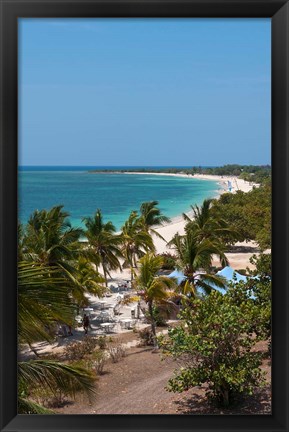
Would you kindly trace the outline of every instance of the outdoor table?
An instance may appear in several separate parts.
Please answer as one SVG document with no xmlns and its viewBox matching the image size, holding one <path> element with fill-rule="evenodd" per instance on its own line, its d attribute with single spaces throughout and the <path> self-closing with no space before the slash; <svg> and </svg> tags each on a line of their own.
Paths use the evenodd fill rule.
<svg viewBox="0 0 289 432">
<path fill-rule="evenodd" d="M 95 311 L 94 310 L 93 308 L 89 307 L 85 308 L 83 310 L 86 314 L 87 312 L 90 318 L 91 316 L 91 312 Z"/>
<path fill-rule="evenodd" d="M 133 324 L 133 320 L 131 319 L 123 319 L 119 321 L 125 325 L 123 326 L 127 329 L 130 329 L 131 327 L 132 322 Z"/>
<path fill-rule="evenodd" d="M 98 319 L 104 322 L 104 321 L 109 319 L 110 315 L 109 316 L 109 312 L 105 312 L 107 311 L 103 312 L 100 312 L 99 316 L 98 314 Z"/>
<path fill-rule="evenodd" d="M 111 331 L 112 331 L 113 327 L 114 327 L 114 323 L 108 322 L 106 322 L 99 325 L 104 329 L 104 331 L 107 333 Z"/>
<path fill-rule="evenodd" d="M 107 304 L 106 301 L 99 301 L 98 304 L 100 305 L 101 309 L 104 309 Z"/>
</svg>

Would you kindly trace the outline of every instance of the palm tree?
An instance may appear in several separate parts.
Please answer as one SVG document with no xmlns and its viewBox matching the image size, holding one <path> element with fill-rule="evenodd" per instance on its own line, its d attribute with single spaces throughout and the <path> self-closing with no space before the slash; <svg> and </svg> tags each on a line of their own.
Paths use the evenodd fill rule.
<svg viewBox="0 0 289 432">
<path fill-rule="evenodd" d="M 165 239 L 152 227 L 160 227 L 165 223 L 169 223 L 170 219 L 161 213 L 160 209 L 156 206 L 159 204 L 158 201 L 148 201 L 150 202 L 145 202 L 141 204 L 140 211 L 140 217 L 143 223 L 145 228 L 151 235 L 155 235 L 165 241 Z"/>
<path fill-rule="evenodd" d="M 62 210 L 63 206 L 59 205 L 54 207 L 49 210 L 36 210 L 31 216 L 26 227 L 23 243 L 23 256 L 25 260 L 36 261 L 46 265 L 57 266 L 61 269 L 73 273 L 73 268 L 70 264 L 77 256 L 79 252 L 79 239 L 82 233 L 81 228 L 73 228 L 68 219 L 69 213 Z"/>
<path fill-rule="evenodd" d="M 59 277 L 66 279 L 66 286 L 71 295 L 77 300 L 81 299 L 85 300 L 83 287 L 78 283 L 79 274 L 76 268 L 76 264 L 79 257 L 84 254 L 83 246 L 79 241 L 80 236 L 84 233 L 82 229 L 72 227 L 68 218 L 69 214 L 63 210 L 63 206 L 57 206 L 47 210 L 35 211 L 31 216 L 25 229 L 24 236 L 21 237 L 21 227 L 19 230 L 19 256 L 22 260 L 29 261 L 33 263 L 37 262 L 45 266 L 55 267 L 58 269 Z"/>
<path fill-rule="evenodd" d="M 72 322 L 74 313 L 74 304 L 66 289 L 66 280 L 60 277 L 58 268 L 37 263 L 27 262 L 19 262 L 18 267 L 18 323 L 19 341 L 31 344 L 36 341 L 45 340 L 51 341 L 52 337 L 48 328 L 54 323 L 59 320 L 68 324 Z M 62 390 L 71 395 L 80 390 L 85 390 L 90 397 L 94 391 L 94 377 L 90 372 L 78 367 L 71 366 L 53 361 L 45 360 L 31 360 L 27 362 L 18 362 L 19 396 L 19 412 L 29 414 L 43 414 L 52 412 L 30 400 L 28 388 L 37 384 L 58 390 Z"/>
<path fill-rule="evenodd" d="M 186 291 L 190 290 L 194 294 L 198 288 L 202 288 L 207 294 L 212 290 L 211 283 L 221 288 L 225 288 L 224 278 L 209 273 L 211 267 L 213 254 L 215 254 L 219 256 L 223 265 L 228 265 L 228 261 L 220 243 L 211 241 L 207 239 L 199 240 L 198 236 L 193 234 L 192 232 L 188 232 L 185 236 L 175 235 L 169 243 L 169 245 L 174 247 L 177 255 L 177 264 L 183 271 L 187 279 L 188 283 L 185 287 Z"/>
<path fill-rule="evenodd" d="M 151 235 L 147 231 L 144 227 L 143 222 L 136 211 L 132 211 L 128 219 L 122 228 L 121 234 L 122 242 L 122 252 L 125 259 L 123 266 L 129 266 L 131 270 L 131 280 L 133 280 L 134 273 L 133 269 L 137 267 L 137 260 L 143 256 L 146 252 L 151 251 L 155 251 L 155 249 Z"/>
<path fill-rule="evenodd" d="M 154 305 L 162 303 L 168 302 L 173 303 L 168 300 L 173 296 L 172 292 L 176 287 L 175 281 L 165 276 L 156 276 L 162 265 L 162 259 L 160 256 L 156 256 L 151 253 L 146 253 L 140 260 L 139 274 L 135 282 L 137 289 L 147 304 L 150 317 L 152 333 L 153 334 L 154 346 L 157 347 L 156 330 L 156 325 L 154 315 Z"/>
<path fill-rule="evenodd" d="M 197 205 L 191 206 L 193 213 L 193 220 L 185 214 L 182 215 L 187 223 L 185 228 L 186 232 L 192 232 L 199 237 L 200 240 L 207 239 L 222 241 L 224 238 L 236 241 L 239 239 L 240 235 L 237 231 L 231 228 L 228 223 L 223 218 L 218 218 L 212 214 L 212 203 L 215 201 L 212 199 L 205 199 L 200 207 Z"/>
<path fill-rule="evenodd" d="M 76 265 L 77 275 L 77 280 L 80 285 L 83 289 L 83 292 L 99 297 L 103 297 L 106 290 L 102 284 L 106 281 L 99 273 L 95 268 L 95 266 L 89 259 L 84 256 L 80 256 Z M 84 300 L 82 295 L 79 299 L 78 303 L 79 305 L 84 304 L 86 307 L 87 299 Z"/>
<path fill-rule="evenodd" d="M 105 283 L 106 287 L 108 283 L 107 277 L 110 276 L 109 270 L 121 269 L 121 265 L 119 260 L 122 256 L 120 248 L 121 244 L 121 237 L 115 234 L 116 229 L 111 221 L 104 223 L 101 211 L 99 208 L 93 217 L 82 218 L 87 230 L 84 233 L 89 242 L 88 249 L 92 254 L 92 260 L 99 259 L 103 269 Z"/>
</svg>

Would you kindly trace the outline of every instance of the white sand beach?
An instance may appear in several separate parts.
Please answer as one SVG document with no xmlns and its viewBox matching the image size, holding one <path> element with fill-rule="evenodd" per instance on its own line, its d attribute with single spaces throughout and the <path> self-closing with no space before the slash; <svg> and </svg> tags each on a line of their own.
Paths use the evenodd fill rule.
<svg viewBox="0 0 289 432">
<path fill-rule="evenodd" d="M 157 172 L 159 173 L 151 172 L 122 172 L 122 174 L 137 175 L 146 175 L 167 176 L 178 177 L 205 180 L 212 180 L 217 182 L 220 186 L 220 190 L 219 194 L 224 193 L 228 191 L 228 181 L 230 181 L 232 185 L 232 193 L 234 193 L 238 190 L 245 192 L 250 191 L 254 186 L 258 187 L 258 184 L 250 183 L 247 181 L 238 178 L 234 176 L 222 176 L 216 175 L 196 174 L 192 175 L 183 173 L 165 173 Z"/>
</svg>

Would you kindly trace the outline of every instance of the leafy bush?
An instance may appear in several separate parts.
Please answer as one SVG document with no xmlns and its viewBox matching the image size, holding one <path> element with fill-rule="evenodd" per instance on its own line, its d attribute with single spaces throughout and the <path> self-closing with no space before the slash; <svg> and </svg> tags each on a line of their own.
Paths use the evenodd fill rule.
<svg viewBox="0 0 289 432">
<path fill-rule="evenodd" d="M 107 338 L 104 334 L 104 336 L 99 336 L 97 339 L 97 344 L 98 344 L 100 349 L 102 350 L 106 349 L 107 345 Z"/>
<path fill-rule="evenodd" d="M 196 298 L 189 308 L 185 309 L 182 315 L 185 325 L 169 330 L 168 338 L 162 337 L 159 342 L 165 353 L 179 360 L 183 365 L 168 382 L 168 390 L 176 392 L 182 392 L 190 388 L 204 383 L 208 383 L 207 396 L 212 398 L 223 406 L 228 406 L 236 394 L 252 394 L 255 386 L 260 385 L 264 382 L 263 374 L 259 367 L 261 363 L 261 354 L 251 351 L 257 340 L 252 334 L 252 318 L 255 314 L 254 300 L 243 298 L 239 305 L 229 292 L 224 296 L 214 290 L 209 296 L 202 300 Z"/>
<path fill-rule="evenodd" d="M 235 194 L 226 193 L 220 196 L 219 200 L 214 200 L 212 208 L 212 215 L 216 217 L 224 219 L 228 223 L 230 227 L 236 230 L 240 233 L 240 241 L 254 240 L 258 243 L 260 248 L 264 250 L 271 247 L 271 187 L 270 183 L 266 183 L 257 188 L 253 188 L 250 192 L 246 193 L 239 191 Z M 227 244 L 232 244 L 230 238 L 225 235 L 221 239 Z"/>
<path fill-rule="evenodd" d="M 98 350 L 93 353 L 93 363 L 95 370 L 98 374 L 102 374 L 107 358 L 106 352 L 102 350 Z"/>
<path fill-rule="evenodd" d="M 85 338 L 80 342 L 76 342 L 72 343 L 65 347 L 65 355 L 68 360 L 79 360 L 83 358 L 88 354 L 92 353 L 94 351 L 98 344 L 98 340 L 97 339 L 90 336 L 85 336 Z"/>
<path fill-rule="evenodd" d="M 110 357 L 114 364 L 121 360 L 121 358 L 125 357 L 126 353 L 126 349 L 124 345 L 121 343 L 115 343 L 117 344 L 113 344 L 108 347 L 108 352 Z"/>
<path fill-rule="evenodd" d="M 251 274 L 254 277 L 247 280 L 246 287 L 252 291 L 254 298 L 254 302 L 257 308 L 257 314 L 256 321 L 260 324 L 255 330 L 258 335 L 265 339 L 269 339 L 271 336 L 271 299 L 272 295 L 271 278 L 271 254 L 261 254 L 257 257 L 255 254 L 249 261 L 256 266 L 256 270 L 252 271 Z"/>
<path fill-rule="evenodd" d="M 142 330 L 139 331 L 140 342 L 140 346 L 153 346 L 154 344 L 154 339 L 153 334 L 151 328 L 147 327 Z"/>
</svg>

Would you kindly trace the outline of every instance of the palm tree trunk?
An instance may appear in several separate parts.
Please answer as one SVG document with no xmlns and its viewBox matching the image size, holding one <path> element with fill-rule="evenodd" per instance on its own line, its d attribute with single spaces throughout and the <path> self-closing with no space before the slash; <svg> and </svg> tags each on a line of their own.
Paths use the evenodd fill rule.
<svg viewBox="0 0 289 432">
<path fill-rule="evenodd" d="M 104 264 L 105 263 L 102 263 L 103 270 L 105 281 L 105 285 L 107 289 L 108 286 L 107 273 L 106 268 Z"/>
<path fill-rule="evenodd" d="M 153 314 L 153 304 L 151 300 L 148 304 L 149 313 L 151 321 L 151 328 L 153 336 L 153 338 L 154 348 L 158 348 L 156 333 L 156 326 Z"/>
<path fill-rule="evenodd" d="M 130 267 L 131 273 L 131 282 L 133 282 L 133 266 Z"/>
<path fill-rule="evenodd" d="M 134 264 L 133 256 L 133 252 L 130 257 L 129 263 L 130 265 L 131 278 L 131 282 L 133 282 L 134 273 L 133 270 L 133 265 L 134 267 L 133 262 Z"/>
</svg>

